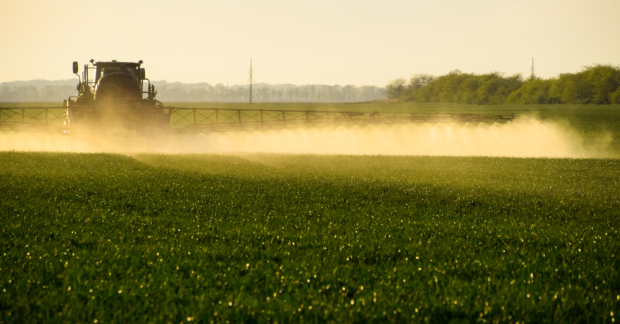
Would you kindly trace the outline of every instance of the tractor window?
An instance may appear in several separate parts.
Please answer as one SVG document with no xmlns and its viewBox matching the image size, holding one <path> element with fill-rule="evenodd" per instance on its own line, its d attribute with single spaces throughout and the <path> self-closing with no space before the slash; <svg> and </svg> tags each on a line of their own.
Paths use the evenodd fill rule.
<svg viewBox="0 0 620 324">
<path fill-rule="evenodd" d="M 90 67 L 90 66 L 86 68 L 88 69 L 86 73 L 85 72 L 86 76 L 84 78 L 88 83 L 88 85 L 92 85 L 95 83 L 96 77 L 96 68 L 94 67 Z"/>
<path fill-rule="evenodd" d="M 121 69 L 117 67 L 108 67 L 103 69 L 103 74 L 104 76 L 111 73 L 116 73 L 121 72 Z"/>
<path fill-rule="evenodd" d="M 137 68 L 135 67 L 125 67 L 125 70 L 118 66 L 114 66 L 116 67 L 110 67 L 98 68 L 97 70 L 97 74 L 96 79 L 97 81 L 102 77 L 108 74 L 113 73 L 118 73 L 124 71 L 131 74 L 132 76 L 137 77 Z"/>
</svg>

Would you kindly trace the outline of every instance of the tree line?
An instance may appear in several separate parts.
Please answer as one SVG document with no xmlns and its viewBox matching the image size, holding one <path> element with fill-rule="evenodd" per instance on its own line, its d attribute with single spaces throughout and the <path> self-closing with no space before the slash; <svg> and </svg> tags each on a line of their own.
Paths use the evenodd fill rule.
<svg viewBox="0 0 620 324">
<path fill-rule="evenodd" d="M 609 65 L 591 65 L 583 68 L 579 73 L 564 73 L 555 78 L 544 79 L 533 76 L 525 79 L 519 74 L 509 76 L 496 72 L 484 74 L 463 73 L 457 69 L 445 75 L 437 77 L 425 74 L 415 75 L 408 80 L 401 78 L 390 81 L 385 89 L 386 96 L 390 99 L 397 99 L 404 102 L 439 103 L 486 104 L 602 104 L 620 104 L 620 67 Z"/>
<path fill-rule="evenodd" d="M 61 102 L 66 99 L 71 95 L 73 96 L 77 95 L 76 87 L 77 81 L 75 85 L 0 85 L 0 102 Z"/>
<path fill-rule="evenodd" d="M 360 102 L 386 99 L 384 89 L 376 86 L 365 86 L 357 87 L 353 85 L 293 85 L 289 84 L 279 85 L 260 84 L 253 84 L 252 93 L 252 102 Z M 172 84 L 164 84 L 158 87 L 158 100 L 173 102 L 186 101 L 239 102 L 249 102 L 250 96 L 249 85 L 226 86 L 222 84 L 213 85 L 205 84 L 186 84 L 174 83 Z"/>
<path fill-rule="evenodd" d="M 277 85 L 261 84 L 253 84 L 253 102 L 360 102 L 386 99 L 384 89 L 376 86 L 365 86 L 357 87 L 353 85 L 293 85 L 289 84 Z M 157 99 L 163 102 L 249 102 L 250 94 L 249 85 L 240 85 L 228 86 L 221 84 L 212 85 L 207 83 L 196 83 L 192 84 L 178 83 L 169 83 L 165 81 L 156 81 Z M 77 80 L 46 81 L 41 80 L 8 82 L 0 84 L 0 102 L 61 102 L 69 97 L 77 95 L 76 87 Z"/>
</svg>

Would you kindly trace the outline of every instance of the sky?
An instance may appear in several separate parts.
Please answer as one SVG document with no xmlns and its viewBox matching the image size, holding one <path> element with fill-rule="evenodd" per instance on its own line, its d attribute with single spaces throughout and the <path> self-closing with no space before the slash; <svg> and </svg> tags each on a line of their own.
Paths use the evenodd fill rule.
<svg viewBox="0 0 620 324">
<path fill-rule="evenodd" d="M 135 1 L 1 0 L 0 9 L 0 82 L 40 79 L 56 80 L 76 78 L 71 72 L 72 61 L 79 61 L 80 68 L 91 59 L 129 61 L 143 60 L 148 79 L 170 82 L 248 84 L 250 58 L 253 62 L 254 81 L 275 84 L 344 84 L 384 86 L 389 80 L 421 73 L 441 75 L 456 69 L 470 73 L 502 72 L 511 75 L 519 72 L 528 77 L 533 57 L 537 76 L 547 78 L 568 72 L 576 72 L 591 64 L 620 64 L 620 42 L 617 37 L 620 26 L 620 0 L 429 0 L 423 1 L 307 0 L 227 1 L 167 0 Z"/>
</svg>

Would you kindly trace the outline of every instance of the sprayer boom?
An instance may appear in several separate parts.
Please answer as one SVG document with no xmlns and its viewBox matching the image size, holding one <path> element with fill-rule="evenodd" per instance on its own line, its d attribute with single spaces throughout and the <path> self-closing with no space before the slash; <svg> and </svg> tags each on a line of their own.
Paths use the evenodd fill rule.
<svg viewBox="0 0 620 324">
<path fill-rule="evenodd" d="M 497 115 L 450 113 L 419 113 L 397 112 L 353 112 L 282 110 L 250 109 L 200 108 L 183 108 L 169 107 L 171 116 L 170 131 L 174 133 L 203 133 L 223 131 L 232 131 L 258 129 L 272 129 L 310 127 L 337 125 L 365 125 L 388 124 L 428 123 L 452 123 L 510 122 L 516 118 L 512 115 Z"/>
<path fill-rule="evenodd" d="M 398 112 L 355 112 L 283 110 L 253 109 L 199 108 L 161 107 L 142 112 L 150 118 L 155 118 L 159 115 L 166 116 L 162 129 L 165 133 L 202 133 L 236 131 L 259 129 L 273 129 L 346 125 L 406 124 L 413 123 L 467 123 L 472 124 L 502 122 L 509 122 L 520 119 L 512 115 L 471 114 L 459 113 L 420 113 Z M 0 129 L 5 129 L 25 131 L 42 131 L 68 134 L 72 131 L 68 126 L 72 112 L 69 107 L 62 108 L 54 107 L 20 107 L 18 108 L 0 108 Z M 109 128 L 93 127 L 79 131 L 83 132 L 120 135 L 140 135 L 138 131 L 111 132 Z"/>
</svg>

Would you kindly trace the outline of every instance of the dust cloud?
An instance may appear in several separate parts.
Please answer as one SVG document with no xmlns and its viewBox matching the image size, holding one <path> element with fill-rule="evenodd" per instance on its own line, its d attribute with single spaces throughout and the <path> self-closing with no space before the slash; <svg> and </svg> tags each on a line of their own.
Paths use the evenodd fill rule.
<svg viewBox="0 0 620 324">
<path fill-rule="evenodd" d="M 537 157 L 601 157 L 605 154 L 599 149 L 595 151 L 586 149 L 582 138 L 568 127 L 548 122 L 531 121 L 527 122 L 464 124 L 447 123 L 443 124 L 411 124 L 325 127 L 272 130 L 259 130 L 205 134 L 171 135 L 166 147 L 157 151 L 164 153 L 217 153 L 221 154 L 259 152 L 270 153 L 315 154 L 378 155 L 429 155 L 474 156 Z M 149 151 L 141 137 L 98 137 L 93 135 L 84 137 L 59 135 L 4 132 L 0 134 L 0 150 L 33 151 L 98 152 L 136 153 Z"/>
<path fill-rule="evenodd" d="M 146 147 L 143 139 L 139 137 L 117 137 L 97 136 L 93 134 L 80 136 L 44 133 L 10 132 L 0 132 L 0 151 L 38 151 L 61 152 L 112 152 L 119 153 L 142 152 L 146 152 Z"/>
</svg>

